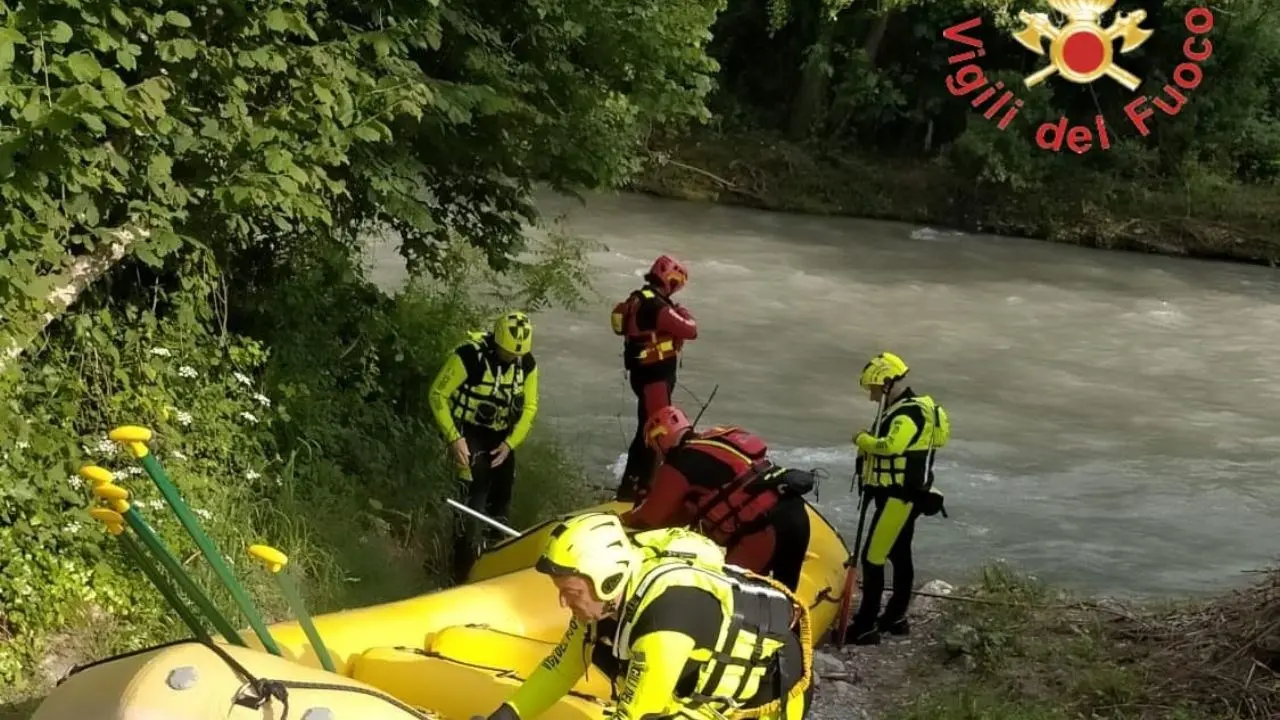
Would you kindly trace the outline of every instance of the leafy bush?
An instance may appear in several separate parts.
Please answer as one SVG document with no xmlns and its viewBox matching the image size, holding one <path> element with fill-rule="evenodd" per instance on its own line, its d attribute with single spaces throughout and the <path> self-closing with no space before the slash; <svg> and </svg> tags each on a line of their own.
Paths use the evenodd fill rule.
<svg viewBox="0 0 1280 720">
<path fill-rule="evenodd" d="M 139 510 L 183 559 L 195 555 L 194 546 L 139 468 L 104 437 L 112 426 L 138 423 L 156 431 L 155 452 L 269 618 L 288 612 L 273 588 L 247 567 L 246 545 L 265 541 L 286 551 L 304 576 L 309 605 L 319 612 L 402 597 L 437 585 L 445 565 L 453 517 L 442 499 L 455 491 L 453 476 L 426 405 L 426 390 L 445 353 L 494 311 L 476 302 L 462 283 L 417 283 L 391 298 L 366 282 L 341 252 L 298 263 L 290 281 L 223 297 L 221 276 L 202 277 L 195 259 L 175 268 L 183 279 L 174 289 L 132 294 L 102 288 L 89 299 L 89 308 L 59 323 L 43 348 L 26 359 L 21 380 L 7 391 L 14 414 L 0 433 L 0 548 L 0 683 L 23 682 L 54 634 L 72 634 L 85 622 L 119 631 L 95 654 L 168 638 L 181 631 L 145 578 L 126 564 L 103 529 L 87 515 L 91 495 L 73 472 L 85 462 L 98 463 L 119 473 L 120 483 L 135 493 Z M 536 426 L 530 442 L 522 448 L 514 521 L 527 522 L 575 505 L 577 471 Z M 187 564 L 229 618 L 239 614 L 199 557 Z M 127 262 L 118 277 L 144 271 Z"/>
<path fill-rule="evenodd" d="M 91 494 L 74 472 L 84 463 L 100 464 L 118 473 L 119 483 L 133 492 L 136 506 L 174 549 L 191 544 L 153 486 L 105 434 L 111 427 L 130 423 L 148 425 L 159 435 L 158 453 L 206 527 L 233 558 L 246 507 L 258 493 L 271 492 L 276 477 L 273 426 L 288 420 L 264 393 L 259 379 L 267 357 L 260 344 L 248 338 L 217 335 L 207 309 L 201 310 L 207 288 L 196 284 L 191 290 L 156 299 L 156 305 L 109 305 L 70 317 L 43 349 L 32 357 L 22 380 L 11 390 L 9 426 L 0 431 L 0 548 L 0 682 L 16 683 L 24 662 L 36 657 L 47 634 L 74 626 L 88 608 L 147 638 L 171 625 L 160 599 L 136 570 L 125 566 L 99 523 L 87 516 Z"/>
</svg>

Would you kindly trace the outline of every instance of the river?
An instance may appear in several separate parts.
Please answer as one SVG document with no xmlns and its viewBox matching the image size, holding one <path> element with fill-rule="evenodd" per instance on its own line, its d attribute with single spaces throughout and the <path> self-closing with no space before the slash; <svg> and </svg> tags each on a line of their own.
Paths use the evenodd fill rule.
<svg viewBox="0 0 1280 720">
<path fill-rule="evenodd" d="M 690 285 L 677 296 L 699 321 L 700 337 L 688 345 L 676 399 L 692 416 L 718 383 L 719 390 L 701 422 L 739 424 L 762 435 L 782 462 L 829 471 L 816 504 L 850 539 L 857 521 L 856 496 L 848 490 L 853 461 L 851 434 L 868 423 L 876 410 L 857 386 L 857 375 L 868 356 L 890 349 L 908 361 L 912 387 L 941 401 L 953 420 L 953 441 L 938 455 L 937 486 L 946 493 L 950 518 L 922 519 L 916 537 L 917 577 L 962 580 L 977 566 L 996 559 L 1077 591 L 1135 598 L 1210 593 L 1248 581 L 1242 571 L 1267 566 L 1280 552 L 1280 433 L 1280 382 L 1280 274 L 1264 268 L 1084 249 L 1036 241 L 967 234 L 887 222 L 802 216 L 628 195 L 589 195 L 587 205 L 546 193 L 539 204 L 548 217 L 566 213 L 571 230 L 608 246 L 592 255 L 598 294 L 580 311 L 553 310 L 535 316 L 543 405 L 541 423 L 574 440 L 580 461 L 603 480 L 617 476 L 634 424 L 634 402 L 620 369 L 620 341 L 608 330 L 609 309 L 635 287 L 653 257 L 668 251 L 689 265 Z M 404 271 L 388 245 L 375 251 L 374 278 L 386 287 L 399 283 Z"/>
</svg>

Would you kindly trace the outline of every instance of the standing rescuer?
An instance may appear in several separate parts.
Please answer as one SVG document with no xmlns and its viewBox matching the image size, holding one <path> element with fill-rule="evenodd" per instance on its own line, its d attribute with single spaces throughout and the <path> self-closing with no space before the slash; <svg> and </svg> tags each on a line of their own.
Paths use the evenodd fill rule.
<svg viewBox="0 0 1280 720">
<path fill-rule="evenodd" d="M 946 445 L 951 434 L 947 412 L 928 395 L 917 395 L 903 382 L 909 367 L 896 354 L 885 352 L 871 359 L 861 371 L 859 384 L 880 407 L 878 426 L 857 433 L 852 441 L 866 457 L 861 490 L 875 506 L 861 558 L 863 584 L 860 604 L 846 632 L 845 642 L 862 645 L 879 643 L 881 631 L 903 636 L 909 632 L 907 613 L 913 588 L 914 572 L 911 546 L 916 518 L 920 515 L 931 516 L 943 511 L 943 496 L 933 489 L 932 463 L 935 451 Z M 893 591 L 882 616 L 878 617 L 884 590 L 886 560 L 892 564 Z"/>
<path fill-rule="evenodd" d="M 490 333 L 472 332 L 468 341 L 458 346 L 432 381 L 429 398 L 432 412 L 456 463 L 459 478 L 467 485 L 467 506 L 496 519 L 505 519 L 510 505 L 515 473 L 515 450 L 525 441 L 538 410 L 538 371 L 531 351 L 533 326 L 526 313 L 512 311 L 497 318 Z M 454 563 L 455 580 L 463 582 L 478 553 L 479 540 L 474 520 L 459 516 L 456 521 Z"/>
<path fill-rule="evenodd" d="M 671 296 L 688 283 L 688 273 L 685 266 L 667 254 L 655 260 L 645 277 L 646 284 L 614 307 L 611 316 L 612 332 L 624 338 L 624 367 L 629 376 L 630 385 L 637 398 L 637 424 L 616 499 L 626 501 L 635 500 L 646 492 L 652 476 L 654 457 L 644 440 L 643 427 L 649 415 L 659 408 L 670 405 L 684 342 L 697 338 L 696 322 L 689 311 L 671 300 Z"/>
<path fill-rule="evenodd" d="M 779 467 L 767 458 L 768 448 L 762 439 L 736 426 L 720 426 L 695 433 L 687 416 L 674 405 L 658 409 L 645 424 L 644 435 L 660 462 L 650 494 L 636 507 L 622 516 L 625 525 L 640 528 L 691 525 L 728 550 L 728 562 L 763 575 L 772 574 L 774 579 L 796 592 L 810 536 L 810 521 L 804 497 L 816 484 L 812 473 Z"/>
<path fill-rule="evenodd" d="M 760 718 L 767 720 L 801 720 L 807 716 L 812 671 L 811 638 L 807 607 L 774 582 L 725 566 L 723 551 L 707 538 L 683 529 L 653 530 L 628 537 L 616 514 L 589 513 L 569 518 L 556 527 L 535 567 L 554 582 L 562 605 L 571 609 L 573 617 L 560 643 L 520 687 L 488 720 L 534 720 L 563 697 L 592 664 L 613 679 L 615 708 L 608 716 L 617 720 Z"/>
</svg>

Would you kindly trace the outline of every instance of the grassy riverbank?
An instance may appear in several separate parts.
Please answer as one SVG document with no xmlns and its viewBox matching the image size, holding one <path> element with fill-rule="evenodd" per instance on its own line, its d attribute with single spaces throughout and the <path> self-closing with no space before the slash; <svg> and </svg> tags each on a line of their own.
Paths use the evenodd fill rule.
<svg viewBox="0 0 1280 720">
<path fill-rule="evenodd" d="M 660 196 L 735 204 L 780 211 L 855 216 L 951 227 L 968 231 L 1038 238 L 1086 246 L 1272 265 L 1280 263 L 1280 198 L 1272 187 L 1230 184 L 1205 176 L 1193 181 L 1157 184 L 1148 178 L 1122 177 L 1092 170 L 1080 157 L 1057 157 L 1045 182 L 998 185 L 970 180 L 976 172 L 959 171 L 949 159 L 930 162 L 853 156 L 786 141 L 768 133 L 718 134 L 703 132 L 680 138 L 653 141 L 651 161 L 633 189 Z"/>
<path fill-rule="evenodd" d="M 51 327 L 43 346 L 27 355 L 3 392 L 21 412 L 0 436 L 0 491 L 10 515 L 0 514 L 0 547 L 18 550 L 0 554 L 0 719 L 26 718 L 46 690 L 74 665 L 188 635 L 158 594 L 87 511 L 95 502 L 73 472 L 85 463 L 99 464 L 113 471 L 138 508 L 235 626 L 248 625 L 135 461 L 103 437 L 114 426 L 140 423 L 156 432 L 153 449 L 269 623 L 293 617 L 276 586 L 244 551 L 249 544 L 266 542 L 288 553 L 310 609 L 316 614 L 401 599 L 447 584 L 453 514 L 443 499 L 458 494 L 453 472 L 426 404 L 427 387 L 446 355 L 468 330 L 485 327 L 498 309 L 468 300 L 473 272 L 458 268 L 455 281 L 414 285 L 391 298 L 364 280 L 341 255 L 321 255 L 284 269 L 289 277 L 222 296 L 222 276 L 187 273 L 184 288 L 131 294 L 95 287 L 82 301 L 82 310 Z M 582 472 L 539 422 L 522 448 L 511 522 L 522 526 L 583 504 Z M 127 262 L 118 273 L 146 275 L 141 266 Z M 519 274 L 503 278 L 524 293 Z M 574 266 L 552 259 L 567 274 Z"/>
<path fill-rule="evenodd" d="M 1208 601 L 1132 606 L 1081 599 L 1000 570 L 988 569 L 976 585 L 955 593 L 966 597 L 944 602 L 941 616 L 926 628 L 934 643 L 916 654 L 907 673 L 913 691 L 897 710 L 884 716 L 892 720 L 1066 720 L 1082 718 L 1189 720 L 1275 718 L 1280 711 L 1280 570 L 1261 574 L 1255 584 Z"/>
</svg>

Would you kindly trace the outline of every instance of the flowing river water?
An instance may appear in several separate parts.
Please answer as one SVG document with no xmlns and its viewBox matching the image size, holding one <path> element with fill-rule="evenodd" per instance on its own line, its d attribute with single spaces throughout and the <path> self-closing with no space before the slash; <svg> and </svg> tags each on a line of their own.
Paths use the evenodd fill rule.
<svg viewBox="0 0 1280 720">
<path fill-rule="evenodd" d="M 687 346 L 676 399 L 692 417 L 717 383 L 720 388 L 699 426 L 731 422 L 761 434 L 782 463 L 828 470 L 817 505 L 850 540 L 857 521 L 856 496 L 848 489 L 854 458 L 850 436 L 870 421 L 876 408 L 857 387 L 857 375 L 868 356 L 890 349 L 908 361 L 912 387 L 944 403 L 953 421 L 953 441 L 937 456 L 938 487 L 946 493 L 950 519 L 923 518 L 916 535 L 917 577 L 959 579 L 978 565 L 997 560 L 1079 591 L 1131 597 L 1210 593 L 1248 581 L 1242 571 L 1268 565 L 1280 552 L 1280 381 L 1280 275 L 1270 269 L 1102 251 L 867 220 L 810 217 L 625 195 L 589 195 L 586 204 L 546 193 L 539 204 L 547 217 L 566 213 L 569 228 L 608 247 L 592 254 L 596 296 L 579 311 L 550 310 L 535 316 L 543 404 L 539 422 L 573 442 L 580 459 L 603 483 L 614 484 L 634 425 L 634 402 L 621 371 L 620 342 L 608 329 L 609 308 L 635 287 L 654 256 L 669 251 L 690 267 L 690 285 L 676 298 L 696 314 L 701 336 Z M 404 272 L 391 244 L 375 246 L 372 277 L 387 289 L 400 284 Z"/>
</svg>

